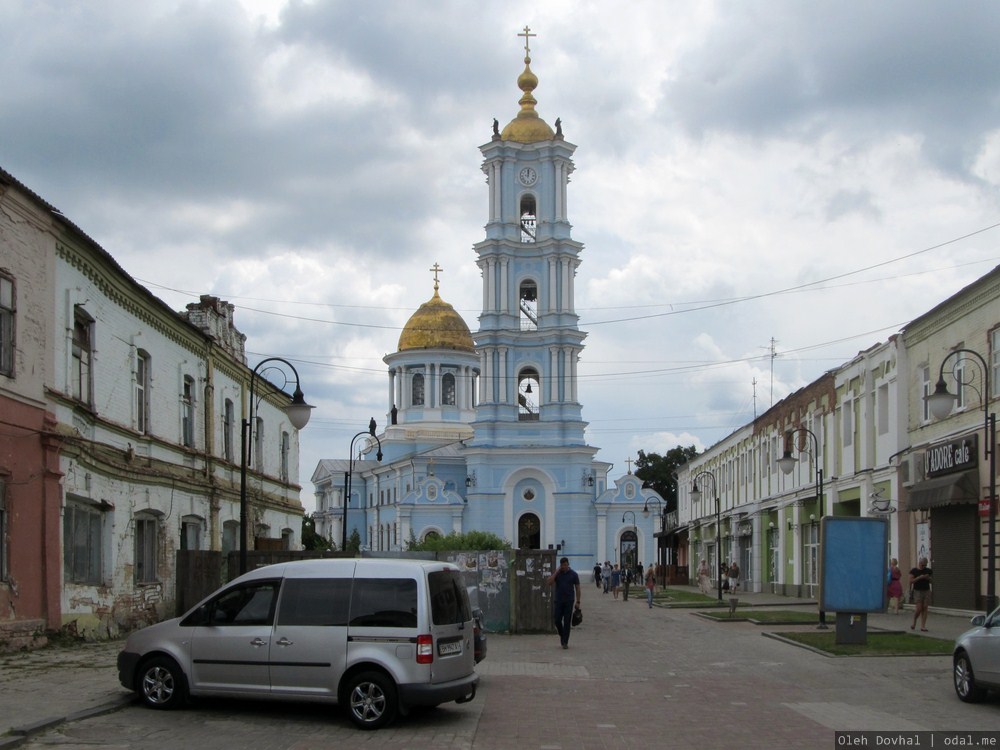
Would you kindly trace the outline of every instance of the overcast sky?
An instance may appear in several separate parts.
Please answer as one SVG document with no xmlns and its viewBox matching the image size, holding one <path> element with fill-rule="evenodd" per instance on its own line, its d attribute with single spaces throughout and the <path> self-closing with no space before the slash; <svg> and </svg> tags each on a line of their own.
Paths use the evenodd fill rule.
<svg viewBox="0 0 1000 750">
<path fill-rule="evenodd" d="M 128 272 L 178 311 L 205 292 L 233 302 L 251 361 L 274 355 L 294 360 L 315 416 L 301 435 L 303 501 L 312 508 L 311 474 L 318 459 L 346 457 L 351 437 L 373 417 L 383 426 L 389 406 L 384 354 L 395 350 L 403 323 L 433 292 L 431 265 L 442 264 L 441 294 L 477 330 L 483 289 L 472 246 L 484 237 L 488 198 L 478 147 L 517 113 L 525 24 L 531 27 L 538 113 L 578 146 L 568 199 L 574 238 L 584 244 L 575 297 L 585 340 L 579 391 L 590 442 L 618 476 L 640 449 L 663 452 L 679 444 L 709 447 L 781 398 L 866 349 L 1000 263 L 1000 4 L 984 2 L 569 2 L 379 2 L 224 0 L 212 2 L 0 0 L 0 165 L 55 206 L 104 247 Z"/>
</svg>

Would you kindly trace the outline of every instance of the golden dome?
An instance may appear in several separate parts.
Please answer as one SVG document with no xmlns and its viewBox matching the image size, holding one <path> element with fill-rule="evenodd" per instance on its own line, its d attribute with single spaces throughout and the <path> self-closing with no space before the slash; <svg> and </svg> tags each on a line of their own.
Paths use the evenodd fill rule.
<svg viewBox="0 0 1000 750">
<path fill-rule="evenodd" d="M 435 290 L 432 298 L 421 306 L 410 318 L 404 327 L 398 342 L 398 351 L 421 349 L 447 349 L 474 352 L 474 345 L 470 330 L 463 319 L 452 306 L 441 299 L 435 282 Z"/>
<path fill-rule="evenodd" d="M 538 78 L 530 69 L 530 56 L 525 55 L 525 69 L 518 78 L 518 87 L 524 92 L 519 102 L 521 108 L 516 117 L 501 131 L 501 140 L 522 143 L 533 143 L 552 139 L 555 134 L 551 127 L 541 118 L 535 110 L 536 100 L 532 93 L 538 84 Z"/>
</svg>

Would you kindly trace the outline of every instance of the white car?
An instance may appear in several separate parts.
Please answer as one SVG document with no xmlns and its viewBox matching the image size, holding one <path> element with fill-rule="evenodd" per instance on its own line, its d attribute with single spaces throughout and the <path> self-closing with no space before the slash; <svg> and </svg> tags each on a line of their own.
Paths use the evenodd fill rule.
<svg viewBox="0 0 1000 750">
<path fill-rule="evenodd" d="M 957 695 L 963 702 L 977 702 L 983 700 L 989 690 L 1000 690 L 1000 607 L 988 615 L 976 615 L 971 621 L 973 627 L 958 637 L 953 650 L 953 680 Z"/>
</svg>

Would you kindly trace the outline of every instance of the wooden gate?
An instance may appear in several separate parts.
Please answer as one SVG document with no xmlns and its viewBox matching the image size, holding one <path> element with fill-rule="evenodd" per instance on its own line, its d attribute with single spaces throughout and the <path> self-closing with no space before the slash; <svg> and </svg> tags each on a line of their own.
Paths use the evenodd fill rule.
<svg viewBox="0 0 1000 750">
<path fill-rule="evenodd" d="M 514 571 L 514 589 L 515 593 L 512 623 L 513 633 L 555 633 L 552 604 L 553 589 L 546 584 L 546 580 L 556 569 L 556 552 L 552 550 L 516 550 Z"/>
</svg>

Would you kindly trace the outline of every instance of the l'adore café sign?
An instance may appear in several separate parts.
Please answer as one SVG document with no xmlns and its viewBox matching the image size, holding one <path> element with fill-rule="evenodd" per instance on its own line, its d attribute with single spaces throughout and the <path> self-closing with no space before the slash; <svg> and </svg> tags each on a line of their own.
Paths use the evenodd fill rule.
<svg viewBox="0 0 1000 750">
<path fill-rule="evenodd" d="M 978 466 L 978 434 L 971 434 L 960 439 L 933 446 L 925 451 L 925 464 L 926 476 L 929 478 L 967 470 Z"/>
</svg>

